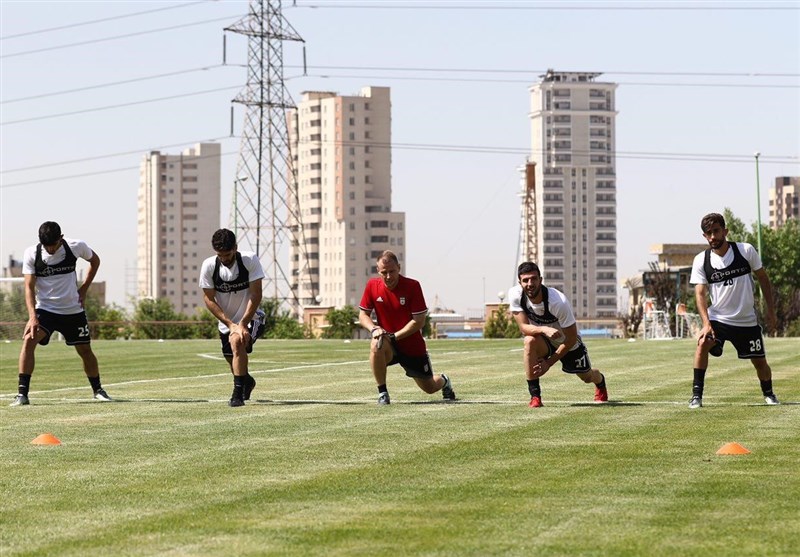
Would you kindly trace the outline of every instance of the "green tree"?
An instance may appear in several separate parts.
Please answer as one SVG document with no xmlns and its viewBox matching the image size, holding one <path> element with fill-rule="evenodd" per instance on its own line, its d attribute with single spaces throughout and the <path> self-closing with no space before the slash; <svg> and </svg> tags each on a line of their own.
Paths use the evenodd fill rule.
<svg viewBox="0 0 800 557">
<path fill-rule="evenodd" d="M 198 309 L 192 320 L 192 321 L 197 323 L 190 328 L 191 334 L 190 338 L 205 339 L 210 339 L 217 338 L 218 334 L 218 321 L 216 318 L 207 308 L 203 307 Z"/>
<path fill-rule="evenodd" d="M 350 305 L 346 305 L 339 309 L 331 308 L 326 315 L 326 319 L 328 326 L 322 333 L 323 338 L 334 339 L 351 339 L 356 328 L 357 328 L 358 310 L 354 307 Z"/>
<path fill-rule="evenodd" d="M 483 334 L 484 338 L 519 338 L 521 335 L 518 325 L 509 312 L 509 308 L 508 304 L 500 304 L 497 310 L 490 317 L 485 324 Z"/>
<path fill-rule="evenodd" d="M 800 269 L 800 222 L 796 219 L 790 219 L 787 223 L 776 230 L 762 224 L 761 231 L 762 248 L 760 254 L 763 264 L 772 284 L 777 318 L 778 335 L 791 335 L 800 328 L 795 323 L 800 317 L 800 273 L 796 270 Z M 749 232 L 741 220 L 735 217 L 728 207 L 723 212 L 729 232 L 728 241 L 746 242 L 758 247 L 758 224 L 753 223 Z M 756 303 L 762 324 L 764 321 L 764 313 L 766 309 L 762 303 Z"/>
<path fill-rule="evenodd" d="M 127 314 L 123 308 L 114 304 L 99 307 L 94 321 L 101 323 L 95 325 L 92 329 L 92 338 L 108 340 L 106 339 L 129 338 L 132 332 Z"/>
<path fill-rule="evenodd" d="M 287 310 L 281 310 L 281 304 L 279 300 L 275 298 L 263 298 L 260 307 L 265 313 L 265 327 L 264 338 L 279 339 L 299 339 L 306 338 L 303 327 Z"/>
<path fill-rule="evenodd" d="M 162 299 L 144 298 L 137 303 L 134 312 L 134 334 L 136 338 L 145 339 L 157 339 L 168 338 L 177 339 L 184 338 L 187 330 L 174 322 L 186 320 L 186 316 L 176 313 L 168 299 Z"/>
<path fill-rule="evenodd" d="M 21 339 L 24 329 L 24 324 L 28 319 L 28 312 L 25 304 L 24 287 L 22 283 L 16 284 L 12 283 L 11 288 L 7 291 L 0 291 L 0 321 L 11 323 L 19 323 L 19 325 L 0 326 L 0 339 Z"/>
</svg>

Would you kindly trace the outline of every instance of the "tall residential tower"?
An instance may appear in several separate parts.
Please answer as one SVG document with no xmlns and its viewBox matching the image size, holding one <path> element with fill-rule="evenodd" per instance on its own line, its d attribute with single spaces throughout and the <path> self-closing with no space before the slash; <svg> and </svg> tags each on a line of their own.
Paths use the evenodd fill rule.
<svg viewBox="0 0 800 557">
<path fill-rule="evenodd" d="M 774 185 L 769 191 L 769 223 L 771 228 L 778 228 L 784 225 L 788 219 L 800 219 L 800 177 L 779 176 L 775 178 Z"/>
<path fill-rule="evenodd" d="M 358 305 L 365 283 L 375 272 L 375 259 L 382 250 L 390 249 L 396 253 L 402 265 L 405 258 L 405 214 L 391 211 L 391 118 L 390 89 L 385 87 L 364 87 L 357 96 L 341 96 L 331 92 L 304 92 L 296 110 L 290 113 L 290 141 L 297 171 L 300 222 L 292 225 L 304 227 L 305 245 L 292 244 L 290 262 L 294 288 L 304 306 L 321 304 L 327 306 Z M 306 265 L 310 270 L 310 280 L 296 278 L 309 275 L 300 271 Z"/>
<path fill-rule="evenodd" d="M 196 307 L 203 307 L 202 294 L 197 285 L 200 267 L 204 259 L 212 254 L 211 237 L 220 226 L 220 145 L 215 143 L 201 143 L 176 156 L 153 151 L 145 155 L 141 164 L 138 197 L 137 248 L 137 298 L 168 299 L 177 312 L 193 315 Z"/>
<path fill-rule="evenodd" d="M 539 83 L 530 87 L 531 99 L 532 161 L 535 165 L 527 181 L 532 188 L 527 194 L 532 214 L 523 217 L 523 243 L 527 233 L 547 285 L 563 291 L 571 301 L 577 318 L 610 318 L 616 316 L 617 255 L 616 250 L 615 94 L 616 84 L 598 81 L 599 73 L 575 72 L 559 72 L 548 70 Z"/>
</svg>

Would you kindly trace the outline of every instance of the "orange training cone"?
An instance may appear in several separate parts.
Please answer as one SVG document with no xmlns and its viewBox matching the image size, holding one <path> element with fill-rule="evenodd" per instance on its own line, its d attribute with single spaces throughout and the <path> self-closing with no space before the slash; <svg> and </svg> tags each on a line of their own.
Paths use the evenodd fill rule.
<svg viewBox="0 0 800 557">
<path fill-rule="evenodd" d="M 723 445 L 716 453 L 718 455 L 734 455 L 749 454 L 751 451 L 739 444 L 734 442 Z"/>
<path fill-rule="evenodd" d="M 45 433 L 36 437 L 31 443 L 35 445 L 60 445 L 61 441 L 53 435 L 49 433 Z"/>
</svg>

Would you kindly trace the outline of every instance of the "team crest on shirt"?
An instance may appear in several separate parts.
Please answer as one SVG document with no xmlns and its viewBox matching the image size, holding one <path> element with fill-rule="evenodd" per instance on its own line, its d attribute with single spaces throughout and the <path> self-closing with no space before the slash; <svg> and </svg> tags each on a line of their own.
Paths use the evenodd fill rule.
<svg viewBox="0 0 800 557">
<path fill-rule="evenodd" d="M 401 297 L 400 296 L 399 301 L 401 305 L 405 305 L 406 300 L 405 297 Z"/>
</svg>

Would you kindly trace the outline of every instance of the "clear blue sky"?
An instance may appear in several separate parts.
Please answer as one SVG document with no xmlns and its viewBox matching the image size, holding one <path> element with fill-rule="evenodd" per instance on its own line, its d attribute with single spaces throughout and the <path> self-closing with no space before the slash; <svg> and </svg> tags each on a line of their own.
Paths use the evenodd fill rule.
<svg viewBox="0 0 800 557">
<path fill-rule="evenodd" d="M 393 151 L 393 209 L 407 214 L 407 274 L 421 280 L 429 306 L 439 304 L 463 312 L 494 300 L 513 283 L 520 219 L 518 168 L 530 147 L 528 87 L 546 70 L 603 72 L 602 80 L 617 82 L 618 273 L 621 280 L 648 266 L 650 244 L 702 241 L 698 223 L 703 214 L 728 207 L 747 224 L 757 221 L 754 152 L 760 151 L 761 217 L 768 222 L 768 193 L 775 176 L 800 174 L 800 2 L 721 2 L 345 1 L 284 1 L 285 16 L 305 40 L 309 76 L 301 75 L 302 47 L 290 42 L 285 46 L 286 78 L 295 101 L 306 90 L 328 90 L 352 95 L 366 85 L 391 86 L 393 142 L 404 147 Z M 222 67 L 223 29 L 246 14 L 247 2 L 46 2 L 1 0 L 0 5 L 0 191 L 1 215 L 0 256 L 3 266 L 36 241 L 37 227 L 46 219 L 60 222 L 66 235 L 86 240 L 103 259 L 97 280 L 107 280 L 109 300 L 123 305 L 135 286 L 137 169 L 143 153 L 155 149 L 174 154 L 198 141 L 221 140 L 223 153 L 223 226 L 227 222 L 239 142 L 229 137 L 230 101 L 245 82 L 246 44 L 242 37 L 228 34 L 226 67 Z M 237 108 L 235 126 L 239 133 L 243 113 Z"/>
</svg>

